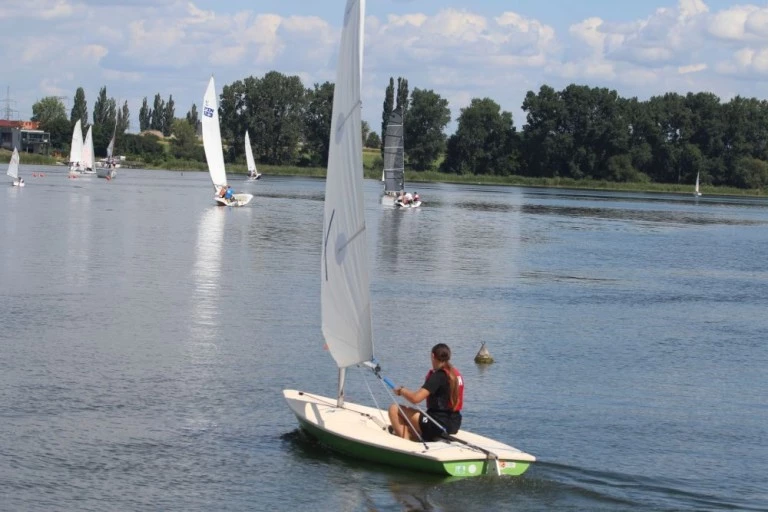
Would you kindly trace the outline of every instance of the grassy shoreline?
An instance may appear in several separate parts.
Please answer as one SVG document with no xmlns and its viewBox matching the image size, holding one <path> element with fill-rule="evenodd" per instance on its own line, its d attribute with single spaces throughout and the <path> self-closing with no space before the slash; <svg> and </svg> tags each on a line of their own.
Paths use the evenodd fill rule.
<svg viewBox="0 0 768 512">
<path fill-rule="evenodd" d="M 600 180 L 576 180 L 569 178 L 537 178 L 513 175 L 508 176 L 458 175 L 430 171 L 420 172 L 406 171 L 405 179 L 409 189 L 414 189 L 417 183 L 441 183 L 553 188 L 584 190 L 619 191 L 657 193 L 692 194 L 693 184 L 637 183 L 623 183 Z M 266 175 L 299 176 L 325 178 L 326 173 L 325 167 L 310 167 L 259 165 L 259 171 Z M 207 165 L 202 162 L 175 160 L 168 160 L 159 164 L 134 162 L 142 168 L 177 171 L 207 171 Z M 714 195 L 756 197 L 761 198 L 767 196 L 766 190 L 707 186 L 701 188 L 703 195 Z M 22 156 L 22 164 L 41 165 L 57 165 L 57 160 L 50 156 L 26 154 Z M 381 171 L 371 165 L 371 154 L 365 154 L 364 177 L 370 179 L 380 179 Z M 247 175 L 247 167 L 242 164 L 228 164 L 227 169 L 228 173 L 238 175 Z M 11 155 L 10 151 L 0 149 L 0 163 L 8 163 Z"/>
</svg>

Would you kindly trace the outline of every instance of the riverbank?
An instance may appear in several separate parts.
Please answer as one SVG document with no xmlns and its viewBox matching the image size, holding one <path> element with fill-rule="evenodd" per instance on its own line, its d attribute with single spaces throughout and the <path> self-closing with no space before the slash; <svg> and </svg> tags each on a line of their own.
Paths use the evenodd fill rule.
<svg viewBox="0 0 768 512">
<path fill-rule="evenodd" d="M 541 178 L 518 176 L 457 175 L 430 171 L 422 172 L 406 171 L 405 180 L 410 190 L 415 189 L 415 184 L 436 182 L 443 183 L 532 187 L 635 192 L 692 194 L 693 184 L 638 183 L 624 183 L 601 180 L 576 180 L 569 178 Z M 207 172 L 206 163 L 183 160 L 164 160 L 156 163 L 128 162 L 127 167 L 136 167 L 161 170 Z M 310 167 L 259 165 L 258 170 L 265 175 L 302 176 L 324 178 L 326 174 L 325 167 Z M 723 195 L 753 197 L 764 197 L 768 195 L 765 190 L 755 189 L 740 189 L 732 187 L 719 187 L 703 185 L 701 189 L 703 195 Z M 22 164 L 37 165 L 56 165 L 58 160 L 44 155 L 24 154 L 22 158 Z M 369 179 L 380 179 L 381 171 L 367 154 L 364 163 L 364 176 Z M 247 175 L 247 169 L 244 164 L 229 164 L 226 171 L 231 175 Z M 8 163 L 11 155 L 10 151 L 0 149 L 0 163 Z"/>
</svg>

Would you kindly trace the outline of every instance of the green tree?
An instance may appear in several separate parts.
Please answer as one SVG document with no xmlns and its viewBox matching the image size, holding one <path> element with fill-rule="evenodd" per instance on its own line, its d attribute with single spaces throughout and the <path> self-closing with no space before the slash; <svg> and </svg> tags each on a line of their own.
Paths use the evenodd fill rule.
<svg viewBox="0 0 768 512">
<path fill-rule="evenodd" d="M 88 125 L 87 103 L 85 97 L 84 89 L 82 87 L 78 87 L 76 91 L 72 109 L 71 108 L 70 121 L 71 127 L 73 127 L 79 119 L 81 122 L 81 126 L 84 130 Z"/>
<path fill-rule="evenodd" d="M 117 113 L 116 134 L 117 132 L 118 136 L 124 134 L 130 127 L 130 113 L 127 100 L 125 101 L 121 109 Z"/>
<path fill-rule="evenodd" d="M 93 112 L 93 125 L 103 125 L 107 124 L 108 110 L 108 100 L 106 87 L 105 86 L 100 89 L 97 99 L 94 103 Z"/>
<path fill-rule="evenodd" d="M 139 123 L 141 132 L 150 129 L 151 122 L 152 118 L 152 110 L 148 104 L 147 97 L 144 97 L 140 110 L 139 115 Z"/>
<path fill-rule="evenodd" d="M 745 188 L 764 189 L 768 184 L 768 163 L 761 160 L 749 157 L 743 157 L 736 163 L 735 170 L 732 181 L 735 186 Z"/>
<path fill-rule="evenodd" d="M 404 121 L 407 117 L 409 105 L 409 97 L 408 80 L 398 76 L 397 85 L 397 90 L 396 97 L 395 110 L 402 112 L 403 117 Z M 404 125 L 405 127 L 405 120 Z"/>
<path fill-rule="evenodd" d="M 373 149 L 381 147 L 381 140 L 377 132 L 373 131 L 370 131 L 364 143 L 365 147 Z"/>
<path fill-rule="evenodd" d="M 370 132 L 370 126 L 367 121 L 363 120 L 361 122 L 362 142 L 364 146 L 366 141 Z"/>
<path fill-rule="evenodd" d="M 73 128 L 65 114 L 63 117 L 57 117 L 50 119 L 45 122 L 40 124 L 40 128 L 50 134 L 51 147 L 59 150 L 63 152 L 68 152 L 72 136 Z"/>
<path fill-rule="evenodd" d="M 163 120 L 162 131 L 165 136 L 169 136 L 171 133 L 174 121 L 175 121 L 175 105 L 171 94 L 169 98 L 165 104 L 163 112 Z"/>
<path fill-rule="evenodd" d="M 191 108 L 186 115 L 186 120 L 192 127 L 196 129 L 199 121 L 199 116 L 197 110 L 196 104 L 193 104 Z"/>
<path fill-rule="evenodd" d="M 429 169 L 438 157 L 445 151 L 446 141 L 445 128 L 450 121 L 451 114 L 447 100 L 442 98 L 432 90 L 424 90 L 415 88 L 411 95 L 408 120 L 405 124 L 405 148 L 409 163 L 415 170 L 420 171 Z"/>
<path fill-rule="evenodd" d="M 174 157 L 178 159 L 205 161 L 205 157 L 203 148 L 198 142 L 195 128 L 185 119 L 174 119 L 172 126 L 171 132 L 173 136 L 171 146 L 171 152 Z"/>
<path fill-rule="evenodd" d="M 155 96 L 154 101 L 150 123 L 150 129 L 162 132 L 164 127 L 165 121 L 165 103 L 158 92 Z"/>
<path fill-rule="evenodd" d="M 546 177 L 558 176 L 563 174 L 562 161 L 570 151 L 569 138 L 560 134 L 560 127 L 563 121 L 564 107 L 562 100 L 556 91 L 550 86 L 542 85 L 537 95 L 529 90 L 522 105 L 527 117 L 527 122 L 523 129 L 523 138 L 524 154 L 527 162 L 526 173 L 531 176 Z"/>
<path fill-rule="evenodd" d="M 59 98 L 53 96 L 49 96 L 41 99 L 33 104 L 32 109 L 33 115 L 31 119 L 33 121 L 39 122 L 42 126 L 57 119 L 67 119 L 66 110 L 64 105 Z"/>
<path fill-rule="evenodd" d="M 304 128 L 303 123 L 306 98 L 306 90 L 298 76 L 288 76 L 275 71 L 270 71 L 261 79 L 250 77 L 224 87 L 221 97 L 219 109 L 222 134 L 230 140 L 230 161 L 244 152 L 243 138 L 246 129 L 250 132 L 253 148 L 257 160 L 276 165 L 292 164 L 296 161 L 298 144 Z"/>
<path fill-rule="evenodd" d="M 334 90 L 334 84 L 327 81 L 322 84 L 314 83 L 314 89 L 307 91 L 307 103 L 303 120 L 305 144 L 310 154 L 310 163 L 314 165 L 327 166 L 330 137 L 330 131 Z"/>
<path fill-rule="evenodd" d="M 93 139 L 95 154 L 99 156 L 106 155 L 106 149 L 111 139 L 116 127 L 116 101 L 112 98 L 108 98 L 106 87 L 102 87 L 94 104 L 93 115 Z"/>
<path fill-rule="evenodd" d="M 390 76 L 389 84 L 385 90 L 385 98 L 383 104 L 381 134 L 381 156 L 384 157 L 384 140 L 388 123 L 394 108 L 394 79 Z"/>
<path fill-rule="evenodd" d="M 501 110 L 500 106 L 489 98 L 480 99 L 474 98 L 469 106 L 461 110 L 456 133 L 448 139 L 446 157 L 443 163 L 443 169 L 449 172 L 465 174 L 500 175 L 510 175 L 518 169 L 518 152 L 516 146 L 516 134 L 511 113 Z"/>
</svg>

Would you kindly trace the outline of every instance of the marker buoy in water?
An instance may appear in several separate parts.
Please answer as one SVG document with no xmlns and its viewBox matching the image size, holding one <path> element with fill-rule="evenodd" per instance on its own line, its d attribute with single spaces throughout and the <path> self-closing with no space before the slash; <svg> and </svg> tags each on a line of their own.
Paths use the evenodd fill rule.
<svg viewBox="0 0 768 512">
<path fill-rule="evenodd" d="M 480 349 L 474 358 L 474 362 L 478 364 L 490 364 L 494 362 L 494 360 L 485 346 L 485 342 L 482 342 Z"/>
</svg>

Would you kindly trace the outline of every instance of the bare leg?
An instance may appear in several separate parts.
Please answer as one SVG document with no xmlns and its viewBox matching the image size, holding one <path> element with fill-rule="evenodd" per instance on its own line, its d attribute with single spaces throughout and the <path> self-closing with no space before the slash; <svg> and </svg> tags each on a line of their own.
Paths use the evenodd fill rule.
<svg viewBox="0 0 768 512">
<path fill-rule="evenodd" d="M 419 420 L 419 411 L 410 407 L 403 406 L 401 412 L 396 403 L 390 405 L 388 412 L 390 421 L 395 435 L 410 440 L 418 440 L 420 435 Z M 407 415 L 408 419 L 417 431 L 414 433 L 402 413 Z"/>
</svg>

